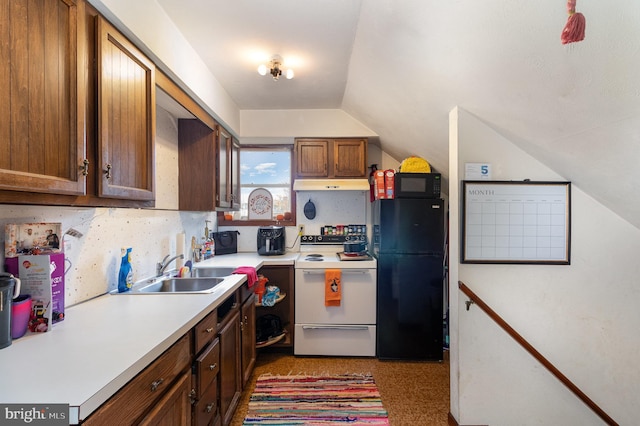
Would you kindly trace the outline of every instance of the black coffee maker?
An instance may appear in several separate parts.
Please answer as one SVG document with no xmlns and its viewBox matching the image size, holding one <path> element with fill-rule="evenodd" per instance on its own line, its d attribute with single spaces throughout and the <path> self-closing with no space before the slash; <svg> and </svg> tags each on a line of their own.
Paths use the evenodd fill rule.
<svg viewBox="0 0 640 426">
<path fill-rule="evenodd" d="M 2 272 L 0 275 L 0 349 L 10 346 L 12 342 L 11 331 L 11 320 L 12 300 L 18 296 L 20 292 L 20 280 L 9 273 Z"/>
<path fill-rule="evenodd" d="M 269 226 L 267 227 L 259 227 L 257 237 L 257 250 L 259 255 L 280 255 L 284 254 L 286 249 L 285 244 L 285 228 L 282 226 Z"/>
</svg>

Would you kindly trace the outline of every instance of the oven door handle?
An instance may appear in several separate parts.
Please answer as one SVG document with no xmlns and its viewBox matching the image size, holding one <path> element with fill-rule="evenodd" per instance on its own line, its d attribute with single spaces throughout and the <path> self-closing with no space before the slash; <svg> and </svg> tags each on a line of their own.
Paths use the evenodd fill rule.
<svg viewBox="0 0 640 426">
<path fill-rule="evenodd" d="M 344 274 L 368 274 L 368 273 L 373 270 L 367 269 L 340 269 L 341 273 Z M 325 270 L 321 269 L 303 269 L 303 273 L 305 274 L 312 275 L 325 275 Z"/>
<path fill-rule="evenodd" d="M 364 326 L 352 325 L 303 325 L 302 328 L 304 330 L 326 329 L 331 330 L 331 329 L 340 330 L 368 330 L 370 326 L 362 325 Z"/>
</svg>

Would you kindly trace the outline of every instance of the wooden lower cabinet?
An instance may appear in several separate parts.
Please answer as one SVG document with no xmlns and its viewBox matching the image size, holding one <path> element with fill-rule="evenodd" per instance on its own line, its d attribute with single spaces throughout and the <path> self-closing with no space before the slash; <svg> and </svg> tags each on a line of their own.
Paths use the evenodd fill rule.
<svg viewBox="0 0 640 426">
<path fill-rule="evenodd" d="M 255 365 L 257 355 L 256 346 L 256 314 L 255 299 L 252 292 L 249 297 L 242 303 L 240 320 L 241 330 L 241 361 L 242 383 L 243 389 L 249 381 Z"/>
<path fill-rule="evenodd" d="M 221 419 L 224 426 L 228 425 L 231 421 L 241 395 L 242 390 L 240 349 L 240 316 L 237 307 L 229 315 L 228 320 L 222 323 L 219 332 L 218 337 L 220 344 L 219 398 Z"/>
<path fill-rule="evenodd" d="M 191 349 L 191 334 L 186 334 L 146 368 L 141 372 L 85 420 L 84 425 L 129 425 L 138 423 L 153 413 L 161 418 L 174 415 L 180 412 L 182 408 L 176 407 L 184 402 L 181 398 L 182 384 L 185 374 L 190 378 L 189 369 L 192 360 Z M 177 406 L 165 407 L 169 411 L 164 412 L 163 402 L 167 404 Z M 186 392 L 187 398 L 191 388 L 189 379 Z"/>
<path fill-rule="evenodd" d="M 191 388 L 191 375 L 187 372 L 182 375 L 176 383 L 155 406 L 149 414 L 144 417 L 140 423 L 143 426 L 166 426 L 189 425 L 191 422 L 191 400 L 190 396 Z"/>
<path fill-rule="evenodd" d="M 256 361 L 255 334 L 255 305 L 253 293 L 245 284 L 220 305 L 206 316 L 193 328 L 85 420 L 83 425 L 129 425 L 133 424 L 156 425 L 226 426 L 230 424 L 239 401 L 245 384 L 251 376 Z"/>
<path fill-rule="evenodd" d="M 193 424 L 197 426 L 203 426 L 210 425 L 214 420 L 218 413 L 218 377 L 220 369 L 220 362 L 219 339 L 216 338 L 196 359 L 192 371 L 194 372 L 193 389 L 192 395 L 194 395 L 193 406 L 194 404 Z"/>
<path fill-rule="evenodd" d="M 210 386 L 203 393 L 200 398 L 193 406 L 194 407 L 193 414 L 193 425 L 204 426 L 219 423 L 220 420 L 218 410 L 218 381 L 216 376 Z"/>
</svg>

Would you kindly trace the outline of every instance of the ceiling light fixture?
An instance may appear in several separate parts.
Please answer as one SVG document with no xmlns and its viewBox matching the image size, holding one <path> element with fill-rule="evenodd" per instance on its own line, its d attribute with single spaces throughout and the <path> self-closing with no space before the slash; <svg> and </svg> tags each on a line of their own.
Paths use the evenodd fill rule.
<svg viewBox="0 0 640 426">
<path fill-rule="evenodd" d="M 276 82 L 282 74 L 282 58 L 278 56 L 274 56 L 271 60 L 268 65 L 262 64 L 258 67 L 258 73 L 263 76 L 267 74 L 267 71 L 273 78 Z M 292 69 L 287 69 L 285 72 L 285 76 L 287 79 L 291 79 L 294 77 L 294 73 Z"/>
</svg>

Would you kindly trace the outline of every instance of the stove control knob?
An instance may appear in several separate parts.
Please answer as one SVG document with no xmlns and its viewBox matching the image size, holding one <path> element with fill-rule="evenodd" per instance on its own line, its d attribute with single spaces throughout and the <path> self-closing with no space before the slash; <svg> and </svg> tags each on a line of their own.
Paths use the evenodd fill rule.
<svg viewBox="0 0 640 426">
<path fill-rule="evenodd" d="M 321 242 L 323 238 L 322 236 L 318 236 L 317 239 L 318 242 Z"/>
</svg>

